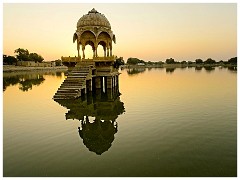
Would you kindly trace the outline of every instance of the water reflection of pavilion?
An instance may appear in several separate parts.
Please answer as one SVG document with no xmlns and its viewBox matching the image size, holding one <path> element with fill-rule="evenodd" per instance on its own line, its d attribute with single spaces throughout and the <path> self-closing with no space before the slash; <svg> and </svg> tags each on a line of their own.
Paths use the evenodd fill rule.
<svg viewBox="0 0 240 180">
<path fill-rule="evenodd" d="M 76 99 L 54 100 L 61 105 L 65 107 L 70 110 L 66 114 L 66 120 L 71 119 L 73 120 L 76 119 L 80 121 L 80 125 L 78 128 L 79 135 L 82 140 L 83 138 L 83 143 L 90 151 L 94 152 L 99 155 L 106 151 L 110 148 L 112 143 L 114 139 L 114 135 L 117 131 L 118 126 L 116 121 L 119 115 L 123 113 L 125 109 L 124 108 L 124 103 L 120 101 L 120 94 L 117 88 L 110 90 L 109 88 L 107 92 L 98 92 Z"/>
</svg>

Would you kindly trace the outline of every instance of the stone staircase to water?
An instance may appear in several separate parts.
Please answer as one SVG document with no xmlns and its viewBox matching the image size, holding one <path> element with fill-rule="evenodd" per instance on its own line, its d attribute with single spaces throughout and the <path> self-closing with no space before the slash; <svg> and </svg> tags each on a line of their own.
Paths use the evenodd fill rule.
<svg viewBox="0 0 240 180">
<path fill-rule="evenodd" d="M 75 66 L 71 72 L 69 72 L 68 76 L 61 85 L 58 89 L 53 98 L 54 99 L 74 99 L 81 96 L 81 90 L 85 88 L 86 84 L 86 81 L 87 77 L 90 73 L 91 67 L 86 65 L 84 66 Z"/>
</svg>

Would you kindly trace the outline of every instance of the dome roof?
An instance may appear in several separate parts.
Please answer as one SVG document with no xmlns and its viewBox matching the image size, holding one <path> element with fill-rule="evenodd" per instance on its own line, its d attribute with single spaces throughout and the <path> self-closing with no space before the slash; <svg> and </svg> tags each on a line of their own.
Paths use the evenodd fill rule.
<svg viewBox="0 0 240 180">
<path fill-rule="evenodd" d="M 93 8 L 92 10 L 87 13 L 89 14 L 84 15 L 79 19 L 77 24 L 77 28 L 81 27 L 90 26 L 99 26 L 106 27 L 111 29 L 111 26 L 109 22 L 106 17 L 102 14 L 98 12 Z"/>
</svg>

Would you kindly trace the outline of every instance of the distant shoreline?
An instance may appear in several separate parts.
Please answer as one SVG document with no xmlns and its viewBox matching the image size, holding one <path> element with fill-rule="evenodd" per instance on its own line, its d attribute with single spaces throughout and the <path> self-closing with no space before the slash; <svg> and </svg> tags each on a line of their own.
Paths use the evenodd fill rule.
<svg viewBox="0 0 240 180">
<path fill-rule="evenodd" d="M 22 66 L 8 65 L 3 65 L 3 72 L 11 72 L 26 71 L 45 71 L 60 70 L 66 70 L 67 72 L 68 68 L 69 67 L 63 66 L 47 67 L 26 67 Z"/>
<path fill-rule="evenodd" d="M 125 68 L 177 68 L 194 67 L 220 67 L 218 66 L 225 67 L 237 67 L 237 65 L 227 64 L 164 64 L 160 65 L 123 65 L 120 67 Z M 40 71 L 68 71 L 68 67 L 64 66 L 46 67 L 29 67 L 10 65 L 3 65 L 3 72 L 9 72 L 7 73 L 14 72 L 29 72 L 29 71 L 33 72 Z"/>
<path fill-rule="evenodd" d="M 219 66 L 224 67 L 237 67 L 237 65 L 229 64 L 198 64 L 192 63 L 194 64 L 170 64 L 154 65 L 123 65 L 120 67 L 125 68 L 177 68 L 194 67 L 221 67 Z"/>
</svg>

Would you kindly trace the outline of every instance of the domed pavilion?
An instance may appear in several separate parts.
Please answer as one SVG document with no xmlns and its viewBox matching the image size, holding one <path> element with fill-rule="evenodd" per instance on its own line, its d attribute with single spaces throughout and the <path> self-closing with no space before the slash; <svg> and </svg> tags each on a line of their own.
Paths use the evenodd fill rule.
<svg viewBox="0 0 240 180">
<path fill-rule="evenodd" d="M 74 99 L 84 95 L 89 92 L 94 92 L 98 90 L 106 94 L 110 92 L 111 93 L 119 87 L 119 75 L 118 68 L 117 57 L 112 54 L 112 49 L 113 42 L 116 43 L 116 38 L 111 29 L 111 25 L 106 17 L 93 8 L 93 9 L 79 19 L 77 23 L 77 27 L 76 31 L 73 35 L 73 43 L 76 42 L 78 55 L 74 57 L 62 57 L 62 64 L 66 66 L 71 67 L 71 72 L 69 68 L 68 76 L 61 85 L 58 90 L 55 94 L 53 98 L 56 99 Z M 85 57 L 85 49 L 88 44 L 92 47 L 93 57 L 89 59 Z M 102 57 L 98 56 L 98 52 L 100 45 L 104 52 Z"/>
<path fill-rule="evenodd" d="M 98 57 L 98 53 L 97 50 L 99 45 L 103 46 L 104 52 L 104 57 L 111 57 L 112 55 L 112 42 L 116 43 L 116 39 L 111 29 L 111 26 L 107 18 L 102 14 L 97 11 L 93 8 L 92 10 L 87 13 L 89 14 L 84 15 L 78 20 L 77 25 L 77 29 L 73 36 L 73 42 L 77 42 L 78 57 L 80 57 L 80 46 L 82 49 L 82 58 L 85 59 L 85 49 L 86 45 L 90 45 L 92 48 L 93 54 L 93 58 Z"/>
</svg>

